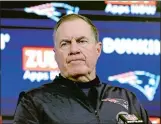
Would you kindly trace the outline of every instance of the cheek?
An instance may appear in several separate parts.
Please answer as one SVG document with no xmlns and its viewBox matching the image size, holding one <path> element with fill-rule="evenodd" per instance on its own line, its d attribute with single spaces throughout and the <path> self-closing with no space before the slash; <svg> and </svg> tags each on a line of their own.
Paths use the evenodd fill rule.
<svg viewBox="0 0 161 124">
<path fill-rule="evenodd" d="M 91 64 L 91 66 L 95 66 L 96 62 L 97 59 L 95 54 L 94 53 L 92 53 L 90 54 L 89 55 L 88 61 L 90 67 Z"/>
<path fill-rule="evenodd" d="M 95 66 L 96 64 L 97 58 L 97 54 L 95 50 L 91 50 L 91 51 L 86 52 L 85 56 L 86 54 L 86 61 L 88 66 L 91 67 Z M 88 53 L 88 54 L 87 55 L 87 53 Z"/>
<path fill-rule="evenodd" d="M 63 66 L 66 64 L 66 55 L 64 53 L 60 52 L 58 53 L 57 54 L 57 61 L 58 65 L 62 67 Z"/>
</svg>

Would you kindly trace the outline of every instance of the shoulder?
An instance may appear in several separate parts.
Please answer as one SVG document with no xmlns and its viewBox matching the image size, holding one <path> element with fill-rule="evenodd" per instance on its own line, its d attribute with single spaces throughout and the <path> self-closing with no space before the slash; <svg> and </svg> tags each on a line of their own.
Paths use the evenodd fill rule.
<svg viewBox="0 0 161 124">
<path fill-rule="evenodd" d="M 130 99 L 132 100 L 133 98 L 133 100 L 136 99 L 136 95 L 131 91 L 125 88 L 121 87 L 113 86 L 107 83 L 105 83 L 103 82 L 102 84 L 105 88 L 106 95 L 110 97 L 117 97 L 125 99 L 124 98 L 131 100 Z"/>
<path fill-rule="evenodd" d="M 59 91 L 60 86 L 57 82 L 56 84 L 53 80 L 53 82 L 48 82 L 38 87 L 34 88 L 24 91 L 23 91 L 19 94 L 23 93 L 23 96 L 28 96 L 32 98 L 39 97 L 39 98 L 46 94 L 50 94 L 48 93 L 52 94 L 50 93 L 55 93 Z"/>
<path fill-rule="evenodd" d="M 108 100 L 113 100 L 117 101 L 117 103 L 124 105 L 126 103 L 127 106 L 130 111 L 136 113 L 137 110 L 138 113 L 142 113 L 140 112 L 140 108 L 142 108 L 142 106 L 140 102 L 137 98 L 135 94 L 131 91 L 125 88 L 114 86 L 107 84 L 103 83 L 103 84 L 105 88 L 104 95 L 105 93 L 104 98 L 104 99 L 110 101 Z"/>
</svg>

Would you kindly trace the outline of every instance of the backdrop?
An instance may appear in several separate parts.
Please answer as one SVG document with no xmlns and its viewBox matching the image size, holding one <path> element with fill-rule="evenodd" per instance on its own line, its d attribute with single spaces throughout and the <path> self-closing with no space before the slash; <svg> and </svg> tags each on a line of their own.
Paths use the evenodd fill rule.
<svg viewBox="0 0 161 124">
<path fill-rule="evenodd" d="M 97 65 L 97 73 L 102 81 L 113 85 L 123 87 L 135 93 L 138 98 L 145 108 L 147 109 L 150 116 L 160 116 L 160 91 L 159 87 L 160 83 L 160 35 L 159 33 L 160 29 L 160 22 L 139 22 L 117 21 L 93 21 L 99 31 L 100 35 L 100 40 L 103 44 L 102 53 Z M 51 82 L 59 72 L 57 65 L 54 59 L 53 44 L 53 37 L 52 39 L 53 28 L 55 24 L 55 21 L 47 19 L 38 20 L 34 19 L 18 19 L 2 18 L 0 23 L 4 26 L 15 26 L 13 27 L 7 27 L 1 29 L 1 81 L 2 85 L 1 110 L 2 115 L 13 115 L 16 107 L 18 96 L 21 91 L 26 91 L 35 87 L 37 87 L 45 83 Z"/>
</svg>

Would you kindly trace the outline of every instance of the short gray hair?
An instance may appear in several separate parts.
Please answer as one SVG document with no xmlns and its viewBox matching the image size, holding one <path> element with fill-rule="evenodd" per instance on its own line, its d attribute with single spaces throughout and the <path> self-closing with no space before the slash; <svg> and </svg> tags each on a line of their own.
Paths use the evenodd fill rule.
<svg viewBox="0 0 161 124">
<path fill-rule="evenodd" d="M 99 40 L 99 36 L 98 31 L 96 27 L 89 18 L 86 17 L 78 14 L 70 14 L 62 16 L 55 26 L 54 28 L 54 32 L 56 32 L 58 28 L 63 22 L 76 19 L 81 19 L 88 23 L 90 25 L 94 35 L 96 42 L 100 41 Z"/>
</svg>

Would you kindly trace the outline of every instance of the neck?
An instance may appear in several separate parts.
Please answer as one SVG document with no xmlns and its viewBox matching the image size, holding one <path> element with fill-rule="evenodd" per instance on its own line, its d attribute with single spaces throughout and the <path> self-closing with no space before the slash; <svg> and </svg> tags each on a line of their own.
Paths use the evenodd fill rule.
<svg viewBox="0 0 161 124">
<path fill-rule="evenodd" d="M 61 75 L 65 78 L 66 78 L 75 82 L 82 82 L 82 83 L 91 81 L 95 79 L 96 78 L 96 74 L 95 71 L 92 73 L 90 73 L 86 75 L 80 75 L 70 76 L 66 76 L 61 73 Z"/>
</svg>

